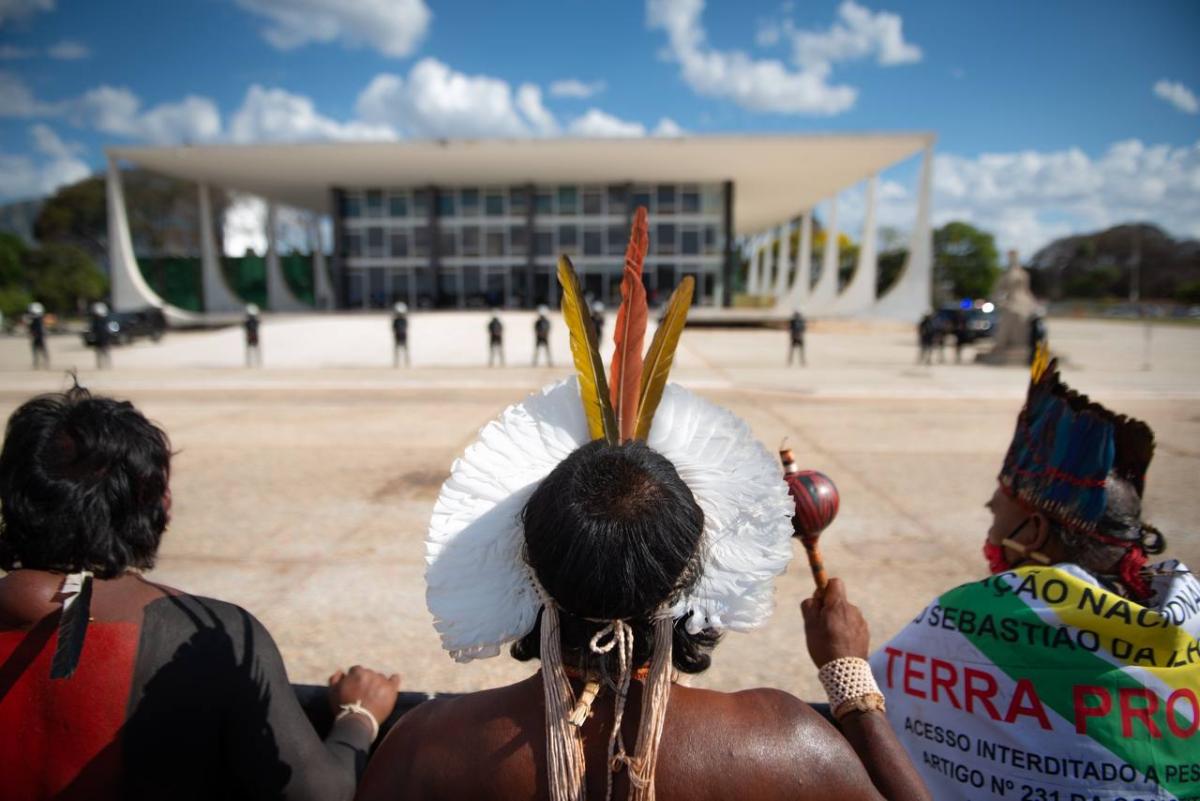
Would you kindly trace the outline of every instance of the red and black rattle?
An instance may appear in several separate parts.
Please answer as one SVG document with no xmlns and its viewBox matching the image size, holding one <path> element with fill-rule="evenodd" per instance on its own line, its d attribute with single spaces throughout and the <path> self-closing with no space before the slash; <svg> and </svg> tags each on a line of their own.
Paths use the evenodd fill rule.
<svg viewBox="0 0 1200 801">
<path fill-rule="evenodd" d="M 839 493 L 831 479 L 823 473 L 813 470 L 801 470 L 797 467 L 792 450 L 786 447 L 780 447 L 780 456 L 785 472 L 784 478 L 795 501 L 795 514 L 793 518 L 794 535 L 803 543 L 819 593 L 823 592 L 828 583 L 818 543 L 821 534 L 836 517 L 839 507 Z"/>
</svg>

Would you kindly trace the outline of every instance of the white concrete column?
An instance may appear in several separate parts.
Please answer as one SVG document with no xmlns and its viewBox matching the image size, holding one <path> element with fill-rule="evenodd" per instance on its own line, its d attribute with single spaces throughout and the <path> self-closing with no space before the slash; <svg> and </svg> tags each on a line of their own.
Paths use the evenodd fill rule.
<svg viewBox="0 0 1200 801">
<path fill-rule="evenodd" d="M 179 324 L 196 324 L 202 320 L 201 316 L 166 303 L 146 282 L 137 263 L 130 232 L 120 170 L 114 157 L 107 156 L 106 198 L 108 223 L 110 286 L 110 305 L 114 311 L 128 311 L 151 306 L 161 308 L 169 322 Z"/>
<path fill-rule="evenodd" d="M 878 191 L 878 175 L 873 175 L 867 182 L 865 197 L 865 210 L 859 250 L 854 274 L 842 293 L 838 296 L 833 309 L 835 313 L 848 316 L 863 314 L 869 311 L 875 302 L 878 264 L 876 241 L 877 236 L 876 215 L 876 203 Z"/>
<path fill-rule="evenodd" d="M 837 194 L 829 197 L 829 211 L 825 227 L 826 238 L 823 253 L 821 274 L 812 290 L 808 313 L 817 316 L 830 313 L 837 295 L 839 249 L 838 244 L 838 221 Z"/>
<path fill-rule="evenodd" d="M 932 301 L 932 233 L 931 220 L 933 157 L 933 142 L 932 137 L 924 150 L 918 188 L 917 214 L 909 246 L 909 253 L 901 274 L 891 288 L 879 299 L 874 308 L 874 315 L 915 322 L 930 308 Z"/>
<path fill-rule="evenodd" d="M 333 310 L 337 304 L 328 272 L 323 241 L 321 234 L 319 217 L 315 214 L 309 216 L 307 226 L 314 276 L 314 298 L 316 308 L 323 310 Z"/>
<path fill-rule="evenodd" d="M 215 240 L 210 188 L 207 184 L 199 183 L 198 188 L 199 218 L 199 236 L 201 251 L 202 283 L 204 296 L 204 309 L 206 313 L 228 313 L 240 311 L 244 305 L 228 285 L 224 277 Z"/>
<path fill-rule="evenodd" d="M 791 264 L 790 247 L 791 220 L 778 227 L 779 250 L 776 262 L 776 272 L 772 293 L 776 300 L 776 306 L 780 305 L 780 300 L 786 295 Z"/>
<path fill-rule="evenodd" d="M 295 297 L 287 286 L 283 274 L 278 251 L 277 208 L 273 202 L 267 202 L 266 239 L 267 302 L 270 311 L 289 312 L 306 311 L 311 309 Z"/>
<path fill-rule="evenodd" d="M 762 239 L 761 235 L 756 235 L 750 239 L 746 290 L 747 295 L 758 295 L 761 275 L 761 265 L 760 260 Z"/>
<path fill-rule="evenodd" d="M 811 255 L 812 233 L 812 209 L 804 213 L 801 222 L 796 272 L 788 293 L 786 305 L 793 311 L 798 310 L 807 311 L 811 289 Z"/>
</svg>

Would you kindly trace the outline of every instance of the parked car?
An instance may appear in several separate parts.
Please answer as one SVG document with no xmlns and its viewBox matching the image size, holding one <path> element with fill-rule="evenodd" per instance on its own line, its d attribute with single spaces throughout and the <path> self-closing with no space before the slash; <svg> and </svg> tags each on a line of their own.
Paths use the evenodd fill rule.
<svg viewBox="0 0 1200 801">
<path fill-rule="evenodd" d="M 977 340 L 993 336 L 996 322 L 996 315 L 994 311 L 985 311 L 981 308 L 962 309 L 958 306 L 947 306 L 938 310 L 935 316 L 935 321 L 940 327 L 946 336 L 952 336 L 955 329 L 955 323 L 958 315 L 964 315 L 966 322 L 966 342 L 971 343 Z"/>
<path fill-rule="evenodd" d="M 167 326 L 166 318 L 161 309 L 153 307 L 124 312 L 110 312 L 108 316 L 108 326 L 110 333 L 110 339 L 113 344 L 129 344 L 139 338 L 148 338 L 155 342 L 159 341 L 165 333 Z M 90 326 L 82 335 L 84 344 L 90 347 L 94 345 L 94 339 Z"/>
</svg>

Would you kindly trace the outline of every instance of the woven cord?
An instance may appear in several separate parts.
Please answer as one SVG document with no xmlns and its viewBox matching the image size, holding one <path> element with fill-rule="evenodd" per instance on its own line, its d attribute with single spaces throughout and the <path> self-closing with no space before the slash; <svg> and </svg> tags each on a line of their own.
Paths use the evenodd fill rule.
<svg viewBox="0 0 1200 801">
<path fill-rule="evenodd" d="M 545 704 L 548 784 L 551 801 L 584 801 L 586 795 L 584 782 L 585 768 L 584 755 L 580 729 L 570 723 L 569 718 L 575 703 L 574 694 L 565 672 L 562 659 L 559 618 L 556 606 L 551 600 L 543 604 L 541 625 L 540 648 Z"/>
</svg>

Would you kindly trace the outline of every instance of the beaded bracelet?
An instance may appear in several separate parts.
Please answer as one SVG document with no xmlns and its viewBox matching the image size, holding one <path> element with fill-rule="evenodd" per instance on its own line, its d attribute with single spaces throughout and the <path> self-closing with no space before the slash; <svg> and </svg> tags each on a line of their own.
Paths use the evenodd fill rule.
<svg viewBox="0 0 1200 801">
<path fill-rule="evenodd" d="M 828 696 L 831 711 L 835 719 L 839 720 L 847 714 L 857 711 L 885 711 L 885 699 L 876 683 L 867 660 L 855 657 L 843 657 L 830 662 L 820 668 L 818 676 Z"/>
</svg>

